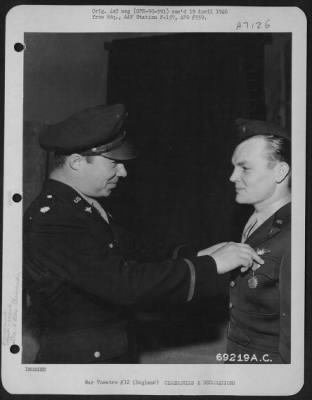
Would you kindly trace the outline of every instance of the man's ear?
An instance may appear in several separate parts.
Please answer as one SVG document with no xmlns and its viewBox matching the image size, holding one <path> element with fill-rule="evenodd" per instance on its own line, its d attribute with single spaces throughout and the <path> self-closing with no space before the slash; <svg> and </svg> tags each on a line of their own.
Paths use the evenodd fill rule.
<svg viewBox="0 0 312 400">
<path fill-rule="evenodd" d="M 84 157 L 79 154 L 73 153 L 75 154 L 71 154 L 68 158 L 68 164 L 71 169 L 75 171 L 78 171 L 81 167 L 83 163 L 84 159 Z"/>
<path fill-rule="evenodd" d="M 285 162 L 280 162 L 276 165 L 275 174 L 275 178 L 277 183 L 281 183 L 282 182 L 286 179 L 290 172 L 290 166 Z"/>
</svg>

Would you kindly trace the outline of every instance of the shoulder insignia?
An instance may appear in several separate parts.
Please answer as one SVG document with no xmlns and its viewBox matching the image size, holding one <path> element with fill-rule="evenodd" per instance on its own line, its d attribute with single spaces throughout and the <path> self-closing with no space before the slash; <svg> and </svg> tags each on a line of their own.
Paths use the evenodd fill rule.
<svg viewBox="0 0 312 400">
<path fill-rule="evenodd" d="M 268 233 L 269 235 L 270 236 L 276 235 L 275 234 L 280 232 L 281 228 L 274 225 L 273 226 Z"/>
<path fill-rule="evenodd" d="M 46 206 L 41 208 L 40 207 L 40 212 L 43 213 L 48 213 L 46 212 L 50 211 L 50 207 Z"/>
</svg>

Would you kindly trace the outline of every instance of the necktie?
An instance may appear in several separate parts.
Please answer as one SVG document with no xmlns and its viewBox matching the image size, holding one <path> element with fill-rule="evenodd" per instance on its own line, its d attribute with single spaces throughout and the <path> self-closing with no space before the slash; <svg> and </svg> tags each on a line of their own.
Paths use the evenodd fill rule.
<svg viewBox="0 0 312 400">
<path fill-rule="evenodd" d="M 249 219 L 245 226 L 242 236 L 242 243 L 246 242 L 246 241 L 252 233 L 256 228 L 257 224 L 257 217 L 255 213 L 249 218 Z"/>
<path fill-rule="evenodd" d="M 109 224 L 109 221 L 108 216 L 106 212 L 101 205 L 97 201 L 93 199 L 92 203 L 91 204 L 98 212 L 103 219 Z"/>
</svg>

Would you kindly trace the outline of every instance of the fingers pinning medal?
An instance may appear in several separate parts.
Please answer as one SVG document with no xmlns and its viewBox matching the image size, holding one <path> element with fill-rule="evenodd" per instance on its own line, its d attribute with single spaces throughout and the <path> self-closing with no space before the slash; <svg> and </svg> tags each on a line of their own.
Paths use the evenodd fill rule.
<svg viewBox="0 0 312 400">
<path fill-rule="evenodd" d="M 245 272 L 251 268 L 253 272 L 257 270 L 259 268 L 264 264 L 264 260 L 259 256 L 263 254 L 257 249 L 255 252 L 254 250 L 250 257 L 250 259 L 247 265 L 243 266 L 240 268 L 241 272 Z"/>
<path fill-rule="evenodd" d="M 251 259 L 250 259 L 247 266 L 242 266 L 240 269 L 242 273 L 243 271 L 243 273 L 250 269 L 251 268 L 253 264 L 253 260 Z"/>
</svg>

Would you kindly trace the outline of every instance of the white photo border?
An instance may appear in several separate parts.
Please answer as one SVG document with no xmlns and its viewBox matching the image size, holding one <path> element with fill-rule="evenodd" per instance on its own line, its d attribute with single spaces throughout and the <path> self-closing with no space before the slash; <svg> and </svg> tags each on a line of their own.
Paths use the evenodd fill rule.
<svg viewBox="0 0 312 400">
<path fill-rule="evenodd" d="M 305 189 L 306 107 L 307 23 L 305 14 L 298 7 L 220 7 L 227 10 L 226 14 L 217 14 L 218 6 L 179 6 L 179 8 L 212 9 L 213 13 L 208 21 L 191 21 L 186 19 L 177 23 L 167 20 L 113 20 L 94 20 L 93 6 L 45 6 L 23 5 L 10 9 L 6 21 L 5 76 L 5 123 L 4 146 L 3 215 L 2 349 L 2 384 L 9 393 L 22 394 L 134 394 L 181 395 L 289 395 L 297 393 L 303 385 L 304 369 L 304 332 L 305 250 Z M 229 32 L 236 33 L 238 21 L 247 22 L 239 32 L 260 33 L 292 32 L 291 90 L 292 94 L 292 131 L 297 133 L 293 135 L 292 184 L 292 266 L 296 266 L 296 270 L 292 269 L 292 299 L 291 326 L 292 330 L 291 365 L 220 365 L 216 364 L 194 365 L 72 365 L 40 365 L 43 371 L 27 370 L 27 365 L 21 363 L 21 352 L 13 355 L 11 346 L 22 344 L 21 324 L 22 316 L 22 202 L 14 202 L 13 195 L 23 193 L 23 52 L 14 51 L 14 43 L 23 43 L 25 32 L 84 33 L 115 32 Z M 139 6 L 146 9 L 172 9 L 177 6 Z M 182 385 L 165 383 L 170 382 L 196 382 Z M 108 12 L 111 6 L 95 6 Z M 130 10 L 136 6 L 113 6 Z M 135 384 L 136 380 L 145 381 L 145 385 Z M 123 385 L 121 381 L 129 381 L 129 385 Z M 97 384 L 97 380 L 109 383 Z M 96 383 L 86 385 L 88 380 Z"/>
</svg>

